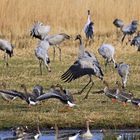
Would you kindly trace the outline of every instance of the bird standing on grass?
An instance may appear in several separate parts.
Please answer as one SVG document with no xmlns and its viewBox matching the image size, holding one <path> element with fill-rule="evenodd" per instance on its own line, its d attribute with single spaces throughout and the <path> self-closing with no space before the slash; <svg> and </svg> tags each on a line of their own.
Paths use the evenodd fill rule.
<svg viewBox="0 0 140 140">
<path fill-rule="evenodd" d="M 126 36 L 126 35 L 130 36 L 134 34 L 137 30 L 138 22 L 137 20 L 134 20 L 131 22 L 132 23 L 126 26 L 123 26 L 121 30 L 122 30 L 123 34 L 122 41 L 123 42 Z"/>
<path fill-rule="evenodd" d="M 117 69 L 118 73 L 120 76 L 122 80 L 122 87 L 125 88 L 126 86 L 128 76 L 129 72 L 129 65 L 122 62 L 120 63 L 114 65 L 116 65 L 115 68 Z"/>
<path fill-rule="evenodd" d="M 42 61 L 44 63 L 49 72 L 51 72 L 51 69 L 49 65 L 50 63 L 49 55 L 48 54 L 48 50 L 50 46 L 48 41 L 44 40 L 40 41 L 39 42 L 37 48 L 35 50 L 35 56 L 38 58 L 39 62 L 40 73 L 42 76 Z"/>
<path fill-rule="evenodd" d="M 137 51 L 140 51 L 140 30 L 134 38 L 133 38 L 131 42 L 131 47 L 133 45 L 138 47 Z"/>
<path fill-rule="evenodd" d="M 106 67 L 108 63 L 113 62 L 113 63 L 115 67 L 114 53 L 115 55 L 115 49 L 112 45 L 108 44 L 102 44 L 98 50 L 99 54 L 102 55 L 102 56 L 105 60 L 105 65 Z"/>
<path fill-rule="evenodd" d="M 90 10 L 88 10 L 88 16 L 87 21 L 84 27 L 84 31 L 88 42 L 88 40 L 93 40 L 94 30 L 94 25 L 93 27 L 94 24 L 91 20 Z M 90 45 L 90 42 L 89 43 Z M 87 44 L 87 43 L 86 42 L 86 44 Z"/>
<path fill-rule="evenodd" d="M 43 40 L 46 36 L 46 34 L 47 36 L 49 31 L 50 33 L 50 26 L 49 25 L 45 25 L 42 23 L 38 21 L 36 22 L 35 22 L 30 32 L 30 36 L 37 38 L 41 40 Z"/>
<path fill-rule="evenodd" d="M 53 46 L 54 51 L 53 54 L 53 60 L 55 60 L 55 48 L 58 48 L 59 50 L 59 60 L 61 61 L 62 60 L 61 55 L 61 47 L 60 49 L 59 45 L 66 40 L 69 40 L 70 38 L 70 36 L 64 33 L 59 33 L 61 34 L 51 35 L 47 35 L 45 38 L 46 41 L 48 41 L 50 46 Z"/>
<path fill-rule="evenodd" d="M 4 51 L 4 60 L 7 67 L 8 65 L 8 56 L 11 57 L 13 56 L 13 51 L 14 47 L 9 41 L 2 39 L 0 39 L 0 50 Z"/>
<path fill-rule="evenodd" d="M 78 58 L 74 63 L 61 77 L 61 79 L 65 81 L 66 82 L 70 82 L 81 77 L 85 75 L 88 75 L 90 80 L 89 81 L 83 88 L 79 93 L 80 94 L 82 93 L 87 86 L 91 83 L 91 86 L 88 91 L 85 97 L 85 99 L 87 98 L 90 91 L 94 83 L 92 79 L 92 75 L 94 75 L 100 79 L 103 80 L 103 73 L 99 64 L 99 63 L 94 55 L 84 50 L 84 47 L 82 41 L 81 35 L 77 35 L 75 40 L 79 40 L 80 44 L 79 47 L 79 51 Z"/>
</svg>

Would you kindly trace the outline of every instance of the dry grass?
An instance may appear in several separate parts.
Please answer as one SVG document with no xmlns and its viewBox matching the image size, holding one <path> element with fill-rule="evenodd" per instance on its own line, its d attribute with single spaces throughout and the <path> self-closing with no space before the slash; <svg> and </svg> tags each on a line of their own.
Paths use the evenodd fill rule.
<svg viewBox="0 0 140 140">
<path fill-rule="evenodd" d="M 140 87 L 139 83 L 140 79 L 140 56 L 136 49 L 128 45 L 120 44 L 116 39 L 115 29 L 112 23 L 113 19 L 117 17 L 122 18 L 127 23 L 134 19 L 140 19 L 138 12 L 140 14 L 139 5 L 139 0 L 124 0 L 120 1 L 112 0 L 101 0 L 99 1 L 91 0 L 32 0 L 24 1 L 26 0 L 1 0 L 0 11 L 0 19 L 1 37 L 11 40 L 16 47 L 15 50 L 15 55 L 9 62 L 11 66 L 7 69 L 4 67 L 1 54 L 0 69 L 0 82 L 6 82 L 7 85 L 7 89 L 15 89 L 20 90 L 19 87 L 21 83 L 25 83 L 30 91 L 35 84 L 40 84 L 47 88 L 52 84 L 61 83 L 64 87 L 69 89 L 73 93 L 83 87 L 87 81 L 87 77 L 76 80 L 71 83 L 63 83 L 60 79 L 60 77 L 65 70 L 74 62 L 77 56 L 78 44 L 73 41 L 70 41 L 62 45 L 62 62 L 58 62 L 58 57 L 55 62 L 51 61 L 52 72 L 50 73 L 44 68 L 42 77 L 39 75 L 38 62 L 34 55 L 34 51 L 37 41 L 33 40 L 29 37 L 29 30 L 34 21 L 35 20 L 39 20 L 47 24 L 50 24 L 52 28 L 51 34 L 61 32 L 65 32 L 72 35 L 79 33 L 83 34 L 82 28 L 86 20 L 87 9 L 90 9 L 92 13 L 92 17 L 95 23 L 95 29 L 96 35 L 94 44 L 86 48 L 88 50 L 96 54 L 104 70 L 104 63 L 102 57 L 97 52 L 98 47 L 102 42 L 114 44 L 116 49 L 116 58 L 117 62 L 123 61 L 130 64 L 131 70 L 128 82 L 128 89 L 134 92 L 135 96 L 140 97 Z M 25 124 L 35 126 L 37 117 L 39 118 L 42 127 L 49 127 L 57 123 L 61 127 L 83 127 L 86 119 L 90 119 L 93 120 L 92 127 L 96 128 L 103 127 L 109 128 L 130 127 L 140 127 L 140 117 L 139 109 L 135 109 L 135 106 L 129 105 L 125 108 L 120 103 L 112 104 L 110 100 L 103 95 L 93 95 L 92 91 L 101 89 L 104 87 L 97 78 L 94 78 L 95 82 L 95 85 L 91 92 L 89 99 L 84 101 L 82 99 L 85 94 L 80 96 L 74 95 L 77 105 L 72 112 L 58 112 L 64 106 L 56 100 L 52 100 L 44 102 L 40 105 L 30 108 L 31 109 L 26 108 L 26 103 L 19 100 L 12 103 L 8 103 L 0 99 L 0 129 L 9 128 L 16 125 Z M 121 80 L 111 65 L 105 73 L 105 79 L 113 86 L 116 80 Z M 98 34 L 111 33 L 109 37 L 105 35 L 98 39 Z M 52 59 L 52 49 L 49 49 L 50 56 Z"/>
</svg>

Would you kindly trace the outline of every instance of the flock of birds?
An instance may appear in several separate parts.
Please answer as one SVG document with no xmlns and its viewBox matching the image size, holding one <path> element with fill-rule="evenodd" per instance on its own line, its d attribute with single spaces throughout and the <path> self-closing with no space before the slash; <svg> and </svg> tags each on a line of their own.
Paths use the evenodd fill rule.
<svg viewBox="0 0 140 140">
<path fill-rule="evenodd" d="M 105 62 L 105 68 L 109 63 L 113 63 L 114 67 L 117 71 L 122 80 L 122 87 L 118 81 L 115 88 L 110 88 L 107 83 L 104 79 L 104 73 L 101 67 L 100 63 L 94 53 L 89 52 L 85 50 L 85 46 L 82 39 L 82 37 L 80 34 L 75 36 L 75 40 L 78 40 L 79 44 L 78 56 L 76 60 L 61 77 L 62 80 L 69 83 L 70 82 L 86 75 L 89 77 L 89 82 L 76 94 L 80 94 L 91 84 L 88 90 L 84 99 L 88 98 L 88 95 L 94 84 L 92 77 L 93 76 L 97 77 L 102 81 L 105 86 L 103 90 L 96 92 L 102 92 L 113 101 L 116 100 L 122 101 L 125 106 L 127 102 L 131 102 L 135 105 L 140 106 L 140 98 L 134 98 L 132 93 L 126 91 L 127 81 L 129 73 L 129 65 L 123 62 L 117 63 L 114 58 L 115 52 L 115 47 L 110 44 L 103 44 L 99 47 L 98 51 L 100 55 L 104 58 Z M 17 96 L 21 99 L 26 101 L 29 106 L 38 104 L 40 101 L 48 99 L 53 98 L 59 99 L 61 101 L 65 104 L 67 104 L 71 107 L 75 106 L 74 100 L 72 95 L 69 91 L 65 89 L 60 85 L 52 85 L 48 91 L 44 91 L 43 87 L 40 85 L 36 85 L 31 93 L 27 91 L 25 84 L 20 86 L 25 90 L 23 92 L 14 90 L 0 90 L 1 97 L 9 101 L 14 100 Z M 55 58 L 55 48 L 58 48 L 60 53 L 59 57 L 60 61 L 62 60 L 61 55 L 61 49 L 59 45 L 64 41 L 70 39 L 71 37 L 64 33 L 53 35 L 49 35 L 50 26 L 44 24 L 40 22 L 36 22 L 33 26 L 29 35 L 40 40 L 35 50 L 35 56 L 38 58 L 39 62 L 40 74 L 42 74 L 42 64 L 43 62 L 50 73 L 51 71 L 50 65 L 50 61 L 48 49 L 53 46 L 54 52 L 53 61 Z M 132 21 L 130 25 L 124 26 L 123 20 L 118 19 L 114 19 L 113 23 L 116 27 L 118 29 L 123 32 L 122 43 L 126 36 L 132 37 L 131 36 L 138 31 L 137 30 L 138 23 L 136 20 Z M 7 66 L 8 66 L 8 56 L 11 57 L 13 56 L 13 51 L 14 47 L 11 43 L 6 40 L 0 39 L 0 49 L 5 52 L 4 55 L 4 59 Z M 84 30 L 87 40 L 89 41 L 93 40 L 94 34 L 94 24 L 91 19 L 90 10 L 88 10 L 88 17 L 87 22 L 84 28 Z M 138 47 L 138 51 L 140 51 L 140 32 L 138 32 L 136 36 L 132 39 L 130 44 Z"/>
<path fill-rule="evenodd" d="M 130 96 L 130 93 L 125 90 L 126 89 L 127 81 L 129 73 L 129 65 L 123 62 L 117 63 L 116 62 L 114 57 L 115 53 L 115 47 L 110 44 L 103 44 L 99 47 L 98 51 L 100 55 L 104 58 L 105 62 L 105 68 L 109 63 L 113 63 L 114 67 L 117 71 L 122 80 L 122 89 L 119 85 L 114 90 L 109 88 L 104 80 L 104 74 L 100 64 L 95 54 L 85 50 L 85 46 L 82 39 L 82 37 L 80 34 L 75 37 L 75 41 L 78 40 L 79 44 L 78 57 L 76 61 L 67 69 L 61 77 L 62 80 L 66 82 L 70 82 L 86 75 L 89 77 L 89 82 L 76 94 L 80 94 L 91 84 L 84 99 L 88 98 L 88 95 L 94 84 L 92 76 L 95 76 L 101 80 L 102 80 L 105 85 L 105 89 L 103 90 L 106 95 L 112 99 L 117 99 L 122 101 L 122 102 L 126 102 L 126 98 L 131 97 L 131 102 L 139 106 L 140 106 L 140 99 Z M 71 38 L 70 36 L 64 33 L 53 35 L 49 35 L 50 27 L 49 25 L 45 25 L 37 21 L 33 26 L 29 35 L 40 40 L 35 50 L 35 56 L 39 59 L 40 74 L 42 74 L 42 63 L 44 63 L 50 73 L 51 69 L 49 65 L 50 61 L 48 50 L 51 46 L 54 48 L 54 55 L 53 59 L 55 59 L 55 48 L 59 48 L 60 56 L 59 58 L 61 62 L 61 49 L 59 45 L 64 41 Z M 22 85 L 24 92 L 17 91 L 13 90 L 0 90 L 1 96 L 5 99 L 10 100 L 14 100 L 17 96 L 21 99 L 26 101 L 30 105 L 34 105 L 41 101 L 45 99 L 56 98 L 72 107 L 75 105 L 72 95 L 67 90 L 63 89 L 61 85 L 57 85 L 50 87 L 50 90 L 46 92 L 43 91 L 43 87 L 39 85 L 35 86 L 32 93 L 27 92 L 25 85 Z M 121 30 L 123 34 L 122 41 L 123 41 L 126 35 L 130 36 L 134 34 L 137 30 L 138 21 L 133 20 L 130 25 L 124 26 L 123 21 L 119 19 L 115 19 L 113 22 L 114 25 Z M 11 57 L 13 53 L 14 46 L 7 41 L 0 39 L 0 49 L 4 51 L 4 59 L 8 67 L 8 55 Z M 84 30 L 87 40 L 93 40 L 94 34 L 94 24 L 91 19 L 90 10 L 88 10 L 88 15 L 87 22 L 84 27 Z M 139 38 L 140 32 L 131 40 L 131 45 L 136 45 L 138 48 L 138 52 L 140 47 L 140 43 Z M 123 99 L 119 96 L 123 96 L 124 100 Z"/>
</svg>

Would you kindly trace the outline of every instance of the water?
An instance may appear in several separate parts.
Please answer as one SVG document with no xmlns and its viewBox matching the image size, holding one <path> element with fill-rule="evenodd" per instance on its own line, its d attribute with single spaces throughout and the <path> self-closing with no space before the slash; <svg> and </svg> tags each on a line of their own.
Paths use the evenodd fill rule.
<svg viewBox="0 0 140 140">
<path fill-rule="evenodd" d="M 99 130 L 93 130 L 91 131 L 93 135 L 92 139 L 89 140 L 140 140 L 140 130 L 119 130 L 113 131 L 115 130 L 108 131 L 105 133 L 103 133 Z M 53 131 L 44 131 L 40 137 L 39 140 L 55 140 L 55 132 Z M 13 135 L 12 131 L 0 131 L 0 140 L 4 140 L 4 139 L 8 140 L 5 138 L 12 138 L 13 136 Z M 60 129 L 59 134 L 63 135 L 67 135 L 67 137 L 69 133 L 78 132 L 78 130 L 61 130 Z M 78 137 L 77 140 L 84 140 L 80 137 Z M 67 140 L 67 138 L 62 139 L 65 140 Z"/>
</svg>

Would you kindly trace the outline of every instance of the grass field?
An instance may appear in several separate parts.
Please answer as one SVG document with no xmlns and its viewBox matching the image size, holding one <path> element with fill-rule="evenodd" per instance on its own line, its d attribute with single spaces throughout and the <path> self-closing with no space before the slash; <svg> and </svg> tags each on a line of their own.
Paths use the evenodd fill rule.
<svg viewBox="0 0 140 140">
<path fill-rule="evenodd" d="M 112 24 L 113 19 L 118 17 L 124 20 L 127 25 L 132 19 L 140 20 L 139 0 L 124 0 L 120 1 L 110 0 L 102 0 L 98 1 L 92 0 L 75 0 L 77 1 L 63 0 L 59 1 L 53 0 L 31 0 L 27 1 L 23 0 L 1 0 L 0 11 L 0 20 L 1 18 L 0 26 L 1 30 L 0 31 L 1 38 L 5 38 L 11 41 L 16 47 L 14 51 L 14 55 L 9 62 L 9 68 L 5 68 L 3 61 L 3 51 L 0 55 L 1 60 L 0 63 L 0 83 L 5 82 L 7 85 L 7 89 L 11 89 L 22 90 L 19 88 L 22 83 L 26 84 L 30 92 L 35 84 L 39 84 L 43 86 L 47 89 L 53 84 L 59 83 L 74 93 L 82 88 L 88 81 L 86 76 L 70 83 L 63 83 L 60 78 L 60 77 L 77 58 L 78 47 L 78 43 L 71 40 L 62 44 L 62 62 L 59 61 L 57 56 L 55 62 L 51 61 L 51 64 L 52 72 L 50 73 L 44 68 L 42 77 L 39 72 L 38 62 L 34 55 L 34 49 L 38 41 L 29 37 L 29 31 L 34 21 L 39 20 L 47 24 L 51 25 L 51 34 L 62 32 L 64 32 L 73 36 L 80 33 L 84 36 L 82 30 L 86 20 L 87 9 L 90 9 L 92 13 L 92 18 L 95 23 L 95 41 L 92 45 L 87 47 L 86 49 L 96 54 L 104 71 L 104 62 L 102 57 L 98 54 L 97 50 L 102 43 L 111 43 L 115 46 L 116 52 L 115 58 L 118 63 L 122 61 L 130 65 L 130 73 L 127 86 L 128 90 L 132 91 L 136 97 L 140 97 L 140 83 L 139 85 L 140 77 L 140 55 L 135 48 L 129 45 L 121 44 L 116 38 L 115 28 Z M 129 104 L 124 108 L 121 103 L 113 104 L 108 98 L 103 95 L 92 94 L 93 91 L 103 89 L 103 84 L 96 78 L 94 78 L 95 84 L 87 100 L 82 100 L 85 95 L 85 92 L 81 95 L 74 95 L 77 105 L 71 112 L 60 112 L 64 105 L 56 100 L 50 100 L 29 109 L 24 101 L 17 100 L 11 103 L 8 103 L 0 99 L 0 129 L 4 129 L 23 124 L 29 125 L 35 127 L 37 122 L 37 118 L 39 118 L 41 128 L 51 127 L 57 122 L 59 127 L 83 127 L 86 119 L 90 119 L 93 121 L 90 127 L 97 128 L 126 128 L 133 127 L 137 128 L 140 127 L 140 110 Z M 112 87 L 116 80 L 121 80 L 112 64 L 105 73 L 105 80 L 107 80 Z M 52 54 L 53 50 L 51 47 L 49 52 L 52 61 Z"/>
</svg>

